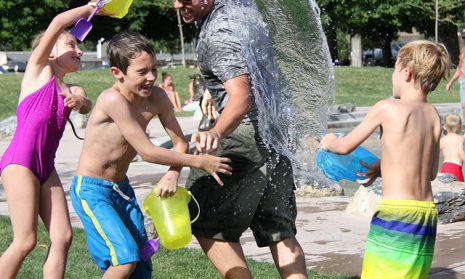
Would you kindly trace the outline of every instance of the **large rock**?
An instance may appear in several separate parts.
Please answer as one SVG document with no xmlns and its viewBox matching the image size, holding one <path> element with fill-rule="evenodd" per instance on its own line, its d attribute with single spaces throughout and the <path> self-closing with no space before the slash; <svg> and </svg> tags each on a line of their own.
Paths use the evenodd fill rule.
<svg viewBox="0 0 465 279">
<path fill-rule="evenodd" d="M 14 133 L 16 128 L 17 120 L 16 116 L 11 116 L 5 119 L 0 122 L 0 139 L 3 139 L 11 137 Z"/>
<path fill-rule="evenodd" d="M 432 182 L 432 186 L 434 198 L 438 213 L 438 221 L 441 223 L 448 223 L 465 220 L 465 183 L 455 181 L 449 182 L 451 177 L 444 175 L 438 175 L 438 178 Z M 348 205 L 346 209 L 346 212 L 364 217 L 371 218 L 374 213 L 377 209 L 381 198 L 381 179 L 378 179 L 372 186 L 368 187 L 360 186 L 353 198 Z"/>
<path fill-rule="evenodd" d="M 86 128 L 87 123 L 89 115 L 90 114 L 81 114 L 73 110 L 72 110 L 69 118 L 72 122 L 75 128 L 77 129 L 81 129 Z M 70 126 L 69 128 L 71 128 Z"/>
<path fill-rule="evenodd" d="M 324 176 L 321 172 L 315 171 L 312 175 L 306 178 L 297 179 L 296 184 L 296 190 L 295 192 L 296 196 L 315 197 L 340 196 L 344 194 L 344 190 L 340 185 L 336 183 Z"/>
</svg>

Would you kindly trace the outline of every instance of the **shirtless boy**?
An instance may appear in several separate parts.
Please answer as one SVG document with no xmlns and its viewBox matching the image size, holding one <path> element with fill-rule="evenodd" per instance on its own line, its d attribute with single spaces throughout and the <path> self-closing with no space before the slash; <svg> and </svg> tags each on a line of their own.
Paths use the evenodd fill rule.
<svg viewBox="0 0 465 279">
<path fill-rule="evenodd" d="M 382 174 L 382 199 L 378 210 L 373 216 L 366 246 L 361 278 L 427 278 L 433 257 L 436 234 L 437 215 L 431 185 L 437 174 L 439 157 L 439 145 L 441 133 L 440 117 L 436 109 L 427 102 L 427 94 L 434 90 L 450 69 L 450 60 L 446 49 L 443 45 L 427 41 L 415 41 L 406 45 L 400 50 L 392 77 L 394 99 L 382 100 L 375 104 L 361 123 L 344 137 L 338 139 L 335 134 L 328 134 L 322 140 L 321 144 L 323 149 L 340 154 L 346 154 L 352 151 L 373 133 L 380 126 L 383 132 L 381 140 L 382 148 L 381 161 L 370 167 L 369 174 Z"/>
<path fill-rule="evenodd" d="M 217 173 L 230 174 L 229 159 L 206 155 L 185 155 L 188 145 L 173 112 L 173 107 L 165 93 L 160 87 L 153 86 L 157 75 L 155 52 L 150 42 L 140 34 L 132 32 L 124 32 L 114 36 L 110 41 L 107 50 L 111 66 L 110 70 L 116 81 L 114 85 L 100 94 L 89 119 L 83 148 L 78 165 L 77 174 L 74 178 L 70 191 L 74 209 L 81 219 L 87 236 L 89 252 L 96 263 L 104 273 L 103 278 L 151 278 L 151 263 L 140 260 L 139 249 L 148 240 L 144 227 L 143 216 L 135 197 L 134 191 L 126 176 L 130 163 L 137 153 L 144 161 L 171 166 L 165 175 L 159 181 L 155 193 L 165 198 L 175 193 L 180 170 L 184 166 L 199 167 L 205 169 L 222 185 Z M 145 132 L 147 125 L 157 115 L 173 143 L 173 151 L 153 145 Z"/>
</svg>

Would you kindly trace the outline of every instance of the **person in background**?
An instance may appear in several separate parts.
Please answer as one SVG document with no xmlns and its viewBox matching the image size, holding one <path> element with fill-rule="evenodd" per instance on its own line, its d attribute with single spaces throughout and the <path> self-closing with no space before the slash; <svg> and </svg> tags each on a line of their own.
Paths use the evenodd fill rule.
<svg viewBox="0 0 465 279">
<path fill-rule="evenodd" d="M 175 86 L 171 75 L 165 72 L 162 72 L 162 81 L 159 86 L 160 88 L 164 89 L 176 112 L 178 112 L 182 111 L 179 94 L 178 93 L 175 89 Z"/>
<path fill-rule="evenodd" d="M 446 85 L 446 90 L 449 91 L 456 80 L 459 79 L 460 89 L 460 101 L 464 118 L 465 120 L 465 47 L 463 47 L 460 52 L 459 59 L 459 63 L 454 73 L 447 84 Z M 461 33 L 461 37 L 463 42 L 465 43 L 465 29 L 463 29 Z"/>
<path fill-rule="evenodd" d="M 440 148 L 443 155 L 443 162 L 440 173 L 447 173 L 451 174 L 455 176 L 457 181 L 463 182 L 464 180 L 462 169 L 462 165 L 465 158 L 465 153 L 463 145 L 464 143 L 464 136 L 460 134 L 462 128 L 462 124 L 461 119 L 459 115 L 455 113 L 446 116 L 444 126 L 445 132 L 446 130 L 446 135 L 441 138 L 440 144 Z"/>
</svg>

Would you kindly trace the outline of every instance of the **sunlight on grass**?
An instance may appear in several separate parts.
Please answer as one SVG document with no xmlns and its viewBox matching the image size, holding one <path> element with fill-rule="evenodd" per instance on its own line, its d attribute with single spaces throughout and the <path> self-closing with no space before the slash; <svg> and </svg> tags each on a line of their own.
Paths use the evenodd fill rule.
<svg viewBox="0 0 465 279">
<path fill-rule="evenodd" d="M 186 279 L 190 278 L 195 279 L 206 278 L 211 279 L 218 278 L 222 278 L 201 250 L 189 249 L 168 250 L 161 248 L 159 252 L 152 257 L 153 271 L 152 278 L 163 279 Z M 102 274 L 93 262 L 88 254 L 85 234 L 82 229 L 74 229 L 74 235 L 72 245 L 69 252 L 68 261 L 65 278 L 88 279 L 101 278 Z M 43 261 L 44 261 L 49 245 L 48 235 L 43 224 L 40 222 L 37 244 L 36 248 L 32 252 L 26 259 L 22 266 L 17 278 L 20 279 L 41 278 Z M 280 278 L 274 264 L 258 262 L 248 259 L 248 263 L 255 278 L 262 279 Z M 9 218 L 4 216 L 0 216 L 0 254 L 4 251 L 12 240 L 12 235 L 11 224 Z M 327 275 L 309 271 L 309 278 L 324 279 L 347 279 L 353 278 L 341 275 Z"/>
</svg>

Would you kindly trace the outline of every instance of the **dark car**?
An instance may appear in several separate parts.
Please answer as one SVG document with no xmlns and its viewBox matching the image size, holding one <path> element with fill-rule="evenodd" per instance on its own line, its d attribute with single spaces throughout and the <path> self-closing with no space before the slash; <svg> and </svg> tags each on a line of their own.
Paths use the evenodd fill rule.
<svg viewBox="0 0 465 279">
<path fill-rule="evenodd" d="M 383 50 L 380 48 L 377 48 L 373 49 L 367 49 L 363 51 L 363 61 L 364 65 L 368 66 L 379 65 L 383 65 Z M 402 43 L 397 42 L 395 43 L 391 43 L 391 52 L 393 63 L 395 63 L 399 51 L 401 47 L 405 45 L 406 44 Z"/>
<path fill-rule="evenodd" d="M 9 72 L 24 72 L 26 68 L 27 62 L 21 61 L 10 61 L 5 65 L 2 67 L 7 70 Z"/>
</svg>

